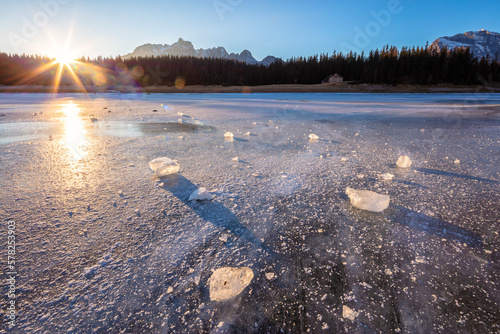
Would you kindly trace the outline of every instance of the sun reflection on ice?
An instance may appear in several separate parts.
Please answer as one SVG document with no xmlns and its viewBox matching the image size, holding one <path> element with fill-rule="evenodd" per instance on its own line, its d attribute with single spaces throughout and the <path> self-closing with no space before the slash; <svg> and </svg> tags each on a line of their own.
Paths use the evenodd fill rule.
<svg viewBox="0 0 500 334">
<path fill-rule="evenodd" d="M 64 124 L 64 140 L 67 147 L 75 160 L 81 160 L 85 156 L 86 152 L 86 147 L 88 143 L 86 137 L 86 130 L 83 121 L 81 117 L 81 111 L 75 103 L 71 102 L 64 105 L 62 111 L 64 115 L 62 120 Z"/>
</svg>

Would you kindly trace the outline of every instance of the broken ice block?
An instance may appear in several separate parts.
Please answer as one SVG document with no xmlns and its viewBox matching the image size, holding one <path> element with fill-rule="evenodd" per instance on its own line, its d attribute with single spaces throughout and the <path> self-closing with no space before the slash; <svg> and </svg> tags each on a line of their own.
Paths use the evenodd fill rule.
<svg viewBox="0 0 500 334">
<path fill-rule="evenodd" d="M 210 299 L 213 301 L 226 301 L 232 299 L 237 296 L 250 284 L 254 276 L 253 270 L 248 267 L 237 268 L 229 267 L 224 267 L 216 270 L 212 275 L 209 280 Z"/>
<path fill-rule="evenodd" d="M 234 137 L 233 133 L 229 132 L 226 132 L 224 135 L 225 138 L 233 138 Z"/>
<path fill-rule="evenodd" d="M 352 205 L 357 208 L 373 212 L 381 212 L 389 206 L 390 202 L 390 197 L 387 195 L 382 195 L 371 191 L 365 190 L 358 190 L 347 187 L 346 192 L 350 199 Z"/>
<path fill-rule="evenodd" d="M 354 311 L 350 308 L 347 306 L 343 305 L 343 311 L 342 309 L 343 318 L 350 319 L 348 320 L 354 321 L 357 316 L 358 316 L 358 312 Z"/>
<path fill-rule="evenodd" d="M 157 177 L 164 177 L 168 175 L 177 173 L 180 169 L 180 165 L 175 161 L 169 158 L 165 157 L 161 157 L 153 160 L 149 162 L 149 165 L 152 170 L 159 176 Z"/>
<path fill-rule="evenodd" d="M 399 157 L 396 163 L 397 166 L 401 168 L 408 168 L 412 165 L 412 161 L 411 160 L 408 156 L 404 155 L 403 155 Z"/>
<path fill-rule="evenodd" d="M 319 136 L 318 136 L 315 134 L 310 134 L 309 137 L 311 141 L 315 141 L 319 140 Z"/>
<path fill-rule="evenodd" d="M 210 192 L 207 191 L 206 188 L 198 188 L 190 195 L 189 200 L 211 200 L 213 197 Z"/>
<path fill-rule="evenodd" d="M 240 162 L 239 157 L 235 156 L 237 157 L 232 158 L 232 162 L 233 161 L 239 162 L 239 160 Z"/>
</svg>

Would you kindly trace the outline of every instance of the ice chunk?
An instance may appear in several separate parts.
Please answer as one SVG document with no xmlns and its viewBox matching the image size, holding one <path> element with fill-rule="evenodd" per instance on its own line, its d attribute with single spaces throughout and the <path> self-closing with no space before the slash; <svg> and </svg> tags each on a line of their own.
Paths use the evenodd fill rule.
<svg viewBox="0 0 500 334">
<path fill-rule="evenodd" d="M 163 177 L 168 175 L 177 173 L 180 169 L 180 165 L 175 161 L 169 158 L 165 157 L 161 157 L 153 160 L 149 162 L 149 165 L 152 170 L 159 176 L 157 177 Z"/>
<path fill-rule="evenodd" d="M 275 278 L 275 274 L 271 272 L 267 273 L 266 272 L 265 277 L 269 280 L 271 280 Z"/>
<path fill-rule="evenodd" d="M 309 138 L 311 141 L 315 141 L 319 140 L 319 136 L 318 136 L 315 134 L 311 134 L 310 133 Z"/>
<path fill-rule="evenodd" d="M 454 162 L 454 164 L 459 165 L 460 164 L 460 160 L 456 159 Z"/>
<path fill-rule="evenodd" d="M 373 212 L 381 212 L 386 209 L 389 205 L 390 201 L 390 197 L 387 195 L 382 195 L 371 191 L 365 190 L 357 190 L 347 187 L 346 192 L 350 199 L 352 205 L 357 208 Z"/>
<path fill-rule="evenodd" d="M 213 301 L 227 301 L 237 296 L 250 284 L 254 276 L 253 270 L 248 267 L 237 268 L 231 267 L 224 267 L 216 270 L 212 275 L 209 280 L 210 299 Z"/>
<path fill-rule="evenodd" d="M 213 197 L 210 192 L 207 191 L 206 188 L 198 188 L 190 195 L 189 200 L 211 200 Z"/>
<path fill-rule="evenodd" d="M 404 155 L 403 155 L 399 157 L 396 163 L 397 166 L 401 168 L 408 168 L 412 165 L 412 161 L 411 160 L 408 156 Z"/>
<path fill-rule="evenodd" d="M 343 305 L 342 313 L 343 317 L 344 318 L 348 319 L 352 321 L 354 321 L 358 314 L 359 313 L 352 310 L 352 309 L 347 306 Z"/>
<path fill-rule="evenodd" d="M 239 160 L 240 162 L 239 157 L 235 156 L 237 157 L 232 158 L 232 162 L 233 161 L 239 162 Z"/>
<path fill-rule="evenodd" d="M 383 173 L 385 174 L 380 174 L 379 177 L 382 181 L 392 181 L 392 180 L 394 176 L 393 174 L 387 173 Z"/>
<path fill-rule="evenodd" d="M 229 132 L 226 132 L 224 135 L 225 138 L 233 138 L 234 137 L 233 133 Z"/>
<path fill-rule="evenodd" d="M 249 132 L 247 132 L 243 135 L 249 136 L 252 134 Z"/>
</svg>

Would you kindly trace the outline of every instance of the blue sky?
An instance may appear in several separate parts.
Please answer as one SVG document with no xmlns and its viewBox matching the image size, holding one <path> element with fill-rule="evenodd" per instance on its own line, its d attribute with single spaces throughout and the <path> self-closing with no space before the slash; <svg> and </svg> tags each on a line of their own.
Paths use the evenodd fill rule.
<svg viewBox="0 0 500 334">
<path fill-rule="evenodd" d="M 192 42 L 195 48 L 205 48 L 223 46 L 230 52 L 239 52 L 248 48 L 259 61 L 269 54 L 286 59 L 295 56 L 306 56 L 350 49 L 368 51 L 388 44 L 399 46 L 421 46 L 439 37 L 474 30 L 484 29 L 500 32 L 500 1 L 459 1 L 394 0 L 372 1 L 364 0 L 340 1 L 334 0 L 313 2 L 302 0 L 271 1 L 257 0 L 155 0 L 151 1 L 83 0 L 2 0 L 0 4 L 0 52 L 10 52 L 47 54 L 53 57 L 64 46 L 69 35 L 69 48 L 77 55 L 96 56 L 116 56 L 132 52 L 135 47 L 147 43 L 172 44 L 181 37 Z"/>
</svg>

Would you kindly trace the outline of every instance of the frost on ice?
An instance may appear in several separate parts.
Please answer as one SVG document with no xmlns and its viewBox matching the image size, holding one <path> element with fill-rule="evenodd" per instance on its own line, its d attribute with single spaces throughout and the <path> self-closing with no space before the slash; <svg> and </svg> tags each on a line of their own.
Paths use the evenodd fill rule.
<svg viewBox="0 0 500 334">
<path fill-rule="evenodd" d="M 237 268 L 229 267 L 224 267 L 216 270 L 212 275 L 209 280 L 210 299 L 213 301 L 227 301 L 237 296 L 250 284 L 254 276 L 253 270 L 248 267 Z"/>
<path fill-rule="evenodd" d="M 412 161 L 411 160 L 408 156 L 404 155 L 403 155 L 399 157 L 396 163 L 397 166 L 401 168 L 408 168 L 412 165 Z"/>
<path fill-rule="evenodd" d="M 392 181 L 392 180 L 394 177 L 394 175 L 389 173 L 383 173 L 385 174 L 380 174 L 379 177 L 382 181 Z"/>
<path fill-rule="evenodd" d="M 371 191 L 365 190 L 358 190 L 347 187 L 346 192 L 350 199 L 352 205 L 357 208 L 373 212 L 381 212 L 389 206 L 390 202 L 390 196 L 386 195 L 379 194 Z"/>
<path fill-rule="evenodd" d="M 149 165 L 152 170 L 159 176 L 157 177 L 164 177 L 168 175 L 177 173 L 180 169 L 180 165 L 175 161 L 169 158 L 165 157 L 160 157 L 162 158 L 157 158 L 149 162 Z"/>
<path fill-rule="evenodd" d="M 197 201 L 206 200 L 211 200 L 213 197 L 210 192 L 207 191 L 206 188 L 198 188 L 190 195 L 189 200 L 199 200 Z"/>
</svg>

